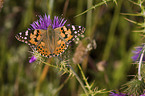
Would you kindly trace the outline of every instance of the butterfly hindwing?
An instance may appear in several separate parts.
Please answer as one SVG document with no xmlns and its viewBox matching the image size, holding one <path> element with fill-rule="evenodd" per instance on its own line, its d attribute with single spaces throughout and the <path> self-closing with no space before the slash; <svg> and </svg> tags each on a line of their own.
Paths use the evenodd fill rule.
<svg viewBox="0 0 145 96">
<path fill-rule="evenodd" d="M 43 34 L 42 35 L 43 38 L 42 38 L 40 43 L 39 44 L 36 48 L 36 52 L 37 50 L 41 55 L 49 58 L 50 57 L 54 57 L 59 55 L 64 52 L 68 45 L 62 40 L 61 40 L 59 36 L 60 34 L 59 33 L 61 32 L 56 32 L 56 30 L 52 30 L 51 28 L 47 28 L 49 29 Z"/>
</svg>

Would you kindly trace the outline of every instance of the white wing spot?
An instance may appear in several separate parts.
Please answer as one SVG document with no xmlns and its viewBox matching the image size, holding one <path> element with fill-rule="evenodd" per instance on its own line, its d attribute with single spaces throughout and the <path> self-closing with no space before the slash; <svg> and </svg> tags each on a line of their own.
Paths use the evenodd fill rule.
<svg viewBox="0 0 145 96">
<path fill-rule="evenodd" d="M 77 44 L 78 44 L 78 41 L 74 42 Z"/>
<path fill-rule="evenodd" d="M 75 26 L 73 24 L 72 26 L 73 30 L 75 30 Z"/>
<path fill-rule="evenodd" d="M 77 34 L 77 31 L 73 32 L 76 34 Z"/>
<path fill-rule="evenodd" d="M 25 41 L 27 38 L 28 37 L 24 37 Z"/>
<path fill-rule="evenodd" d="M 76 38 L 77 41 L 79 41 L 79 38 Z"/>
<path fill-rule="evenodd" d="M 28 36 L 28 29 L 25 33 L 26 36 Z"/>
<path fill-rule="evenodd" d="M 84 37 L 84 35 L 81 35 L 81 37 Z"/>
<path fill-rule="evenodd" d="M 22 35 L 21 31 L 19 34 L 20 35 Z"/>
</svg>

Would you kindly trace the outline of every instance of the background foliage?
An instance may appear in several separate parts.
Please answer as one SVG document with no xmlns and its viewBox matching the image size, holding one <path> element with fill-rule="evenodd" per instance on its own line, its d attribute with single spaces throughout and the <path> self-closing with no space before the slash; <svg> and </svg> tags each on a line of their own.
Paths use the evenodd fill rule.
<svg viewBox="0 0 145 96">
<path fill-rule="evenodd" d="M 33 21 L 37 20 L 39 15 L 49 14 L 51 17 L 56 16 L 64 17 L 68 20 L 67 23 L 71 24 L 80 25 L 86 27 L 86 31 L 85 36 L 90 37 L 92 42 L 94 39 L 98 47 L 92 50 L 86 54 L 86 56 L 80 64 L 87 79 L 90 84 L 94 82 L 93 87 L 97 87 L 98 89 L 115 90 L 119 89 L 123 84 L 131 80 L 135 76 L 128 76 L 131 75 L 135 75 L 137 72 L 136 65 L 132 64 L 131 56 L 131 52 L 134 46 L 138 45 L 141 41 L 138 33 L 131 32 L 139 27 L 138 26 L 126 20 L 125 17 L 129 19 L 133 20 L 137 22 L 141 22 L 145 19 L 142 17 L 136 17 L 129 15 L 124 15 L 121 13 L 137 13 L 141 11 L 140 7 L 137 6 L 128 0 L 117 0 L 119 1 L 103 0 L 4 0 L 0 0 L 0 6 L 1 10 L 0 15 L 0 96 L 55 96 L 77 96 L 84 93 L 82 88 L 75 77 L 69 77 L 69 74 L 62 74 L 57 68 L 53 68 L 47 65 L 43 64 L 39 65 L 35 64 L 29 64 L 29 60 L 31 55 L 28 51 L 32 50 L 27 45 L 16 40 L 15 35 L 20 32 L 28 29 Z M 74 49 L 69 48 L 68 53 L 64 54 L 68 56 L 71 55 L 69 59 L 72 59 L 75 52 L 78 45 L 72 44 L 74 46 Z M 82 79 L 80 72 L 75 64 L 71 63 L 76 72 L 80 77 Z M 50 62 L 56 63 L 56 60 L 49 60 L 49 64 Z M 109 94 L 107 93 L 98 94 L 106 96 Z M 81 13 L 85 11 L 87 9 L 86 13 Z M 59 86 L 63 84 L 63 87 Z M 82 14 L 78 16 L 78 14 Z"/>
</svg>

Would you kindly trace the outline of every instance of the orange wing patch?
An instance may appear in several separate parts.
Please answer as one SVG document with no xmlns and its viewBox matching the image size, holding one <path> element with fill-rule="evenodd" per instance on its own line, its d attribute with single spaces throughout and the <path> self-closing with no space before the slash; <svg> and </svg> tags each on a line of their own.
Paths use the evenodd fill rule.
<svg viewBox="0 0 145 96">
<path fill-rule="evenodd" d="M 30 36 L 30 40 L 28 41 L 32 44 L 37 45 L 37 42 L 35 42 L 36 35 L 35 35 L 31 33 Z"/>
<path fill-rule="evenodd" d="M 67 41 L 71 40 L 73 37 L 74 36 L 70 34 L 72 34 L 72 31 L 70 29 L 66 30 L 68 29 L 64 26 L 61 28 L 60 29 L 61 34 L 60 35 Z"/>
<path fill-rule="evenodd" d="M 38 34 L 37 40 L 40 40 L 41 38 L 40 34 L 39 36 Z"/>
<path fill-rule="evenodd" d="M 70 34 L 72 33 L 70 29 L 67 31 L 66 30 L 67 38 L 65 40 L 67 41 L 72 39 L 74 37 Z"/>
<path fill-rule="evenodd" d="M 51 53 L 48 48 L 45 47 L 45 43 L 43 42 L 41 42 L 36 49 L 38 52 L 44 56 L 48 57 Z"/>
<path fill-rule="evenodd" d="M 53 53 L 54 54 L 59 54 L 63 52 L 64 52 L 64 51 L 67 47 L 66 43 L 63 41 L 60 40 L 56 43 L 59 44 L 59 48 L 58 46 Z"/>
<path fill-rule="evenodd" d="M 41 34 L 41 31 L 40 30 L 34 30 L 34 32 L 33 33 L 30 33 L 30 40 L 29 41 L 31 44 L 37 45 L 38 43 L 37 41 L 39 41 L 41 39 L 41 35 L 40 35 Z M 35 40 L 35 39 L 37 39 Z M 38 40 L 36 41 L 36 40 Z"/>
</svg>

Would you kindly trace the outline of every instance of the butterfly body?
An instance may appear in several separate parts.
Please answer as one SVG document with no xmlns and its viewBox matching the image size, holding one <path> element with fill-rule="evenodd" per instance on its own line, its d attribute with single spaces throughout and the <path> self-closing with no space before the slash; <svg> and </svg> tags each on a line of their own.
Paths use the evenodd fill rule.
<svg viewBox="0 0 145 96">
<path fill-rule="evenodd" d="M 76 38 L 83 33 L 84 33 L 85 29 L 84 27 L 72 25 L 66 25 L 68 26 L 64 26 L 53 29 L 50 25 L 47 29 L 48 30 L 38 29 L 32 30 L 28 30 L 24 32 L 21 32 L 16 35 L 17 40 L 18 40 L 27 44 L 31 46 L 30 47 L 34 49 L 43 56 L 48 57 L 48 58 L 51 57 L 57 56 L 63 53 L 67 48 L 71 41 L 72 41 Z"/>
</svg>

